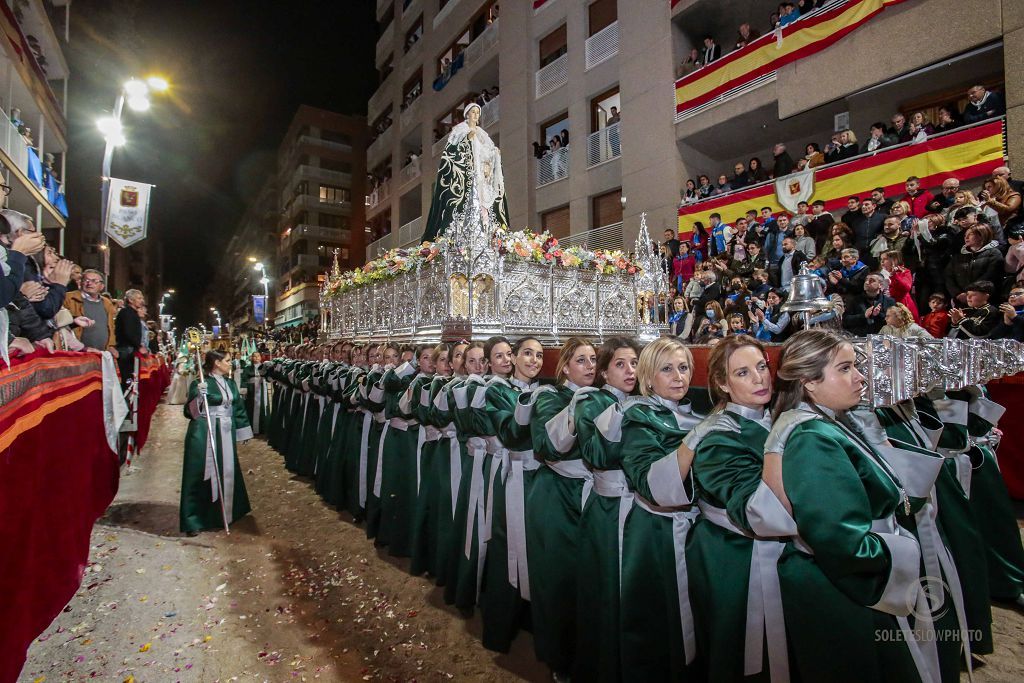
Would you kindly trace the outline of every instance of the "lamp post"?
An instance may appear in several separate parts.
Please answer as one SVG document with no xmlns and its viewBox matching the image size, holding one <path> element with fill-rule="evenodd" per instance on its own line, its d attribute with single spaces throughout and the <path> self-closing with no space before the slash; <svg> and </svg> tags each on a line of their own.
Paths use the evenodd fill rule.
<svg viewBox="0 0 1024 683">
<path fill-rule="evenodd" d="M 101 173 L 101 195 L 100 248 L 103 253 L 103 270 L 106 276 L 110 278 L 110 245 L 106 230 L 112 157 L 115 148 L 124 145 L 126 141 L 123 130 L 122 117 L 125 101 L 134 111 L 143 112 L 149 109 L 151 104 L 148 96 L 150 92 L 165 92 L 169 86 L 166 80 L 159 77 L 153 76 L 144 80 L 132 78 L 123 85 L 115 103 L 113 115 L 99 120 L 97 125 L 105 140 L 105 145 Z"/>
<path fill-rule="evenodd" d="M 258 282 L 263 285 L 264 322 L 264 327 L 268 327 L 268 319 L 267 321 L 268 309 L 267 307 L 269 291 L 268 286 L 270 281 L 267 275 L 265 265 L 261 262 L 258 261 L 254 263 L 253 269 L 261 274 L 261 278 Z"/>
</svg>

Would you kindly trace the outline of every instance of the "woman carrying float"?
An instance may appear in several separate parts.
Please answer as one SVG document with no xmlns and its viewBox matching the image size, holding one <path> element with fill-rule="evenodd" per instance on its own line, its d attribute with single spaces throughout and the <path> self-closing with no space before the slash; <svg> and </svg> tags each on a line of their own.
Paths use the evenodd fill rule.
<svg viewBox="0 0 1024 683">
<path fill-rule="evenodd" d="M 381 523 L 381 510 L 380 489 L 375 485 L 380 457 L 380 445 L 385 426 L 388 421 L 385 410 L 385 391 L 379 384 L 384 374 L 398 366 L 400 358 L 400 349 L 396 344 L 388 343 L 379 350 L 378 362 L 372 366 L 365 376 L 360 391 L 360 405 L 373 417 L 367 437 L 366 503 L 365 508 L 367 537 L 372 539 L 376 538 Z"/>
</svg>

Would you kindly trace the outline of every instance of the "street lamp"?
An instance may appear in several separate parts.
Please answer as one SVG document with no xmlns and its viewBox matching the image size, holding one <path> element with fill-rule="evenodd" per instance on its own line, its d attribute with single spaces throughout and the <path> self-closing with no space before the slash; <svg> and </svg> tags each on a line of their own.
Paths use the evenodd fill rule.
<svg viewBox="0 0 1024 683">
<path fill-rule="evenodd" d="M 103 270 L 106 276 L 110 278 L 110 256 L 109 239 L 106 233 L 106 228 L 112 158 L 114 149 L 126 143 L 122 121 L 122 115 L 125 102 L 135 111 L 144 112 L 150 108 L 149 93 L 154 92 L 165 92 L 169 86 L 167 81 L 160 77 L 152 76 L 144 80 L 133 78 L 124 83 L 115 103 L 113 115 L 99 119 L 97 125 L 105 140 L 105 146 L 101 174 L 101 222 L 100 249 L 103 253 Z"/>
<path fill-rule="evenodd" d="M 253 257 L 250 257 L 250 261 L 254 262 L 253 269 L 261 274 L 261 278 L 258 282 L 263 285 L 264 324 L 265 328 L 268 326 L 267 314 L 268 310 L 267 307 L 269 291 L 268 286 L 270 281 L 267 275 L 266 268 L 264 264 Z"/>
<path fill-rule="evenodd" d="M 159 314 L 162 319 L 163 314 L 163 310 L 165 305 L 166 300 L 172 296 L 173 290 L 169 290 L 163 294 L 158 304 L 159 308 Z"/>
</svg>

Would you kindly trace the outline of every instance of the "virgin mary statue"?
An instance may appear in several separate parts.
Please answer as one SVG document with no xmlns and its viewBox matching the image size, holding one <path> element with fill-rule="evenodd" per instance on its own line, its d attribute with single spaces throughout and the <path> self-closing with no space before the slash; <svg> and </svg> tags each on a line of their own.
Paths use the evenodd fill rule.
<svg viewBox="0 0 1024 683">
<path fill-rule="evenodd" d="M 502 172 L 500 152 L 487 133 L 478 125 L 482 107 L 472 102 L 464 108 L 464 121 L 455 126 L 449 134 L 442 155 L 434 185 L 430 210 L 422 241 L 432 241 L 442 235 L 461 229 L 470 235 L 480 232 L 489 233 L 495 226 L 508 226 L 508 213 Z"/>
</svg>

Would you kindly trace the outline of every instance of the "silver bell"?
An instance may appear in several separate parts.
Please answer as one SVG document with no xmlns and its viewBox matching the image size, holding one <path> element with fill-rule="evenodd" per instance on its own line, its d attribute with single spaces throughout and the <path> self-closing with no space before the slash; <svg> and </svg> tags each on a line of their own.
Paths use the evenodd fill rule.
<svg viewBox="0 0 1024 683">
<path fill-rule="evenodd" d="M 818 313 L 832 308 L 832 301 L 825 296 L 823 282 L 818 276 L 809 272 L 806 262 L 801 265 L 800 272 L 794 276 L 790 284 L 789 294 L 786 302 L 782 304 L 781 311 L 792 313 Z"/>
</svg>

